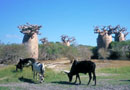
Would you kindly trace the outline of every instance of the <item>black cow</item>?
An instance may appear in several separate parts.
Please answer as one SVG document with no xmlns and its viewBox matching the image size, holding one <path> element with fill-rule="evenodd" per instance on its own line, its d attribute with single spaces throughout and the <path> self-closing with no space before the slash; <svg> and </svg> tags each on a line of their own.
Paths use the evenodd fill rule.
<svg viewBox="0 0 130 90">
<path fill-rule="evenodd" d="M 20 59 L 17 65 L 16 66 L 16 72 L 19 68 L 22 72 L 23 68 L 23 67 L 27 66 L 25 67 L 30 66 L 32 66 L 32 63 L 35 63 L 37 61 L 33 58 L 26 58 L 24 59 Z M 33 66 L 32 69 L 33 71 Z"/>
<path fill-rule="evenodd" d="M 78 61 L 74 60 L 74 61 L 71 68 L 70 72 L 66 72 L 68 76 L 69 80 L 69 82 L 71 82 L 74 75 L 76 75 L 76 77 L 75 84 L 77 81 L 77 77 L 79 80 L 79 84 L 81 84 L 81 82 L 80 78 L 79 73 L 84 73 L 84 74 L 88 73 L 89 75 L 89 79 L 88 86 L 92 78 L 92 75 L 90 74 L 93 74 L 93 81 L 95 81 L 95 84 L 93 85 L 96 85 L 96 77 L 95 73 L 96 65 L 94 62 L 85 60 L 83 61 Z"/>
</svg>

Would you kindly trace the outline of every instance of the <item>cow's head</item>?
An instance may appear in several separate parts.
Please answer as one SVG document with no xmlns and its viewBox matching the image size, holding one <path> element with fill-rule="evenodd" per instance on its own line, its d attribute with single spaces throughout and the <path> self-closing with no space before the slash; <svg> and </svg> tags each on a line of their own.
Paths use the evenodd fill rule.
<svg viewBox="0 0 130 90">
<path fill-rule="evenodd" d="M 16 66 L 16 72 L 19 68 L 22 72 L 23 67 L 22 66 L 22 60 L 21 58 Z"/>
<path fill-rule="evenodd" d="M 70 81 L 71 83 L 73 76 L 69 71 L 64 71 L 67 75 L 69 79 L 69 83 Z"/>
</svg>

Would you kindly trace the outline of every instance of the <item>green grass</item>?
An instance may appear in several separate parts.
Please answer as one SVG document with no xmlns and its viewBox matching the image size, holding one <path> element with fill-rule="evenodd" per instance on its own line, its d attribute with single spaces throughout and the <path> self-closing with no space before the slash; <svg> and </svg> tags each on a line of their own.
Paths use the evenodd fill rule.
<svg viewBox="0 0 130 90">
<path fill-rule="evenodd" d="M 0 69 L 0 83 L 4 83 L 15 82 L 22 82 L 18 79 L 23 76 L 24 76 L 24 78 L 32 79 L 33 72 L 32 74 L 31 68 L 24 68 L 22 73 L 21 71 L 16 72 L 15 69 L 16 69 L 15 66 L 10 66 Z"/>
<path fill-rule="evenodd" d="M 103 68 L 98 70 L 98 72 L 107 73 L 122 74 L 130 74 L 130 66 L 125 66 L 127 67 L 122 67 L 114 68 L 116 67 L 108 68 Z"/>
<path fill-rule="evenodd" d="M 117 85 L 118 84 L 119 85 L 126 84 L 130 84 L 130 66 L 127 66 L 123 67 L 114 68 L 116 67 L 107 68 L 104 68 L 97 70 L 97 73 L 104 73 L 109 75 L 107 76 L 108 75 L 104 76 L 98 76 L 97 78 L 100 80 L 107 80 L 110 84 Z"/>
<path fill-rule="evenodd" d="M 25 68 L 24 68 L 22 72 L 20 71 L 16 72 L 15 70 L 15 66 L 7 66 L 9 67 L 1 68 L 0 71 L 0 83 L 4 83 L 17 82 L 25 82 L 34 83 L 38 83 L 38 81 L 37 80 L 33 80 L 33 73 L 31 69 L 31 67 Z M 59 73 L 53 71 L 53 70 L 46 68 L 45 75 L 45 82 L 49 83 L 52 82 L 56 82 L 66 80 L 68 80 L 67 77 L 63 72 L 59 72 Z"/>
<path fill-rule="evenodd" d="M 10 87 L 0 87 L 0 90 L 11 90 Z"/>
<path fill-rule="evenodd" d="M 63 72 L 55 72 L 51 69 L 46 69 L 45 77 L 45 81 L 49 83 L 50 82 L 56 82 L 61 81 L 68 80 L 67 75 Z"/>
<path fill-rule="evenodd" d="M 117 85 L 122 84 L 130 84 L 130 66 L 126 66 L 128 67 L 113 68 L 115 67 L 109 68 L 104 68 L 96 70 L 96 74 L 99 75 L 97 74 L 104 73 L 109 75 L 107 75 L 97 76 L 97 82 L 99 85 L 101 81 L 106 81 L 110 84 L 119 84 Z M 0 69 L 0 83 L 11 83 L 13 82 L 18 83 L 23 82 L 34 83 L 38 83 L 38 81 L 37 80 L 33 80 L 33 73 L 31 69 L 31 67 L 25 68 L 24 68 L 22 73 L 21 71 L 15 72 L 15 66 L 11 66 L 13 65 L 9 66 L 8 66 Z M 58 84 L 68 84 L 65 82 L 68 82 L 68 78 L 67 75 L 62 72 L 55 72 L 51 69 L 46 68 L 45 77 L 45 83 L 53 83 L 57 85 Z M 80 74 L 82 83 L 85 84 L 87 84 L 88 80 L 88 75 Z M 73 79 L 74 82 L 75 78 L 75 76 Z M 0 88 L 6 88 L 4 87 L 0 87 Z M 3 89 L 0 89 L 1 90 Z"/>
<path fill-rule="evenodd" d="M 0 87 L 0 90 L 27 90 L 25 88 L 15 87 Z"/>
</svg>

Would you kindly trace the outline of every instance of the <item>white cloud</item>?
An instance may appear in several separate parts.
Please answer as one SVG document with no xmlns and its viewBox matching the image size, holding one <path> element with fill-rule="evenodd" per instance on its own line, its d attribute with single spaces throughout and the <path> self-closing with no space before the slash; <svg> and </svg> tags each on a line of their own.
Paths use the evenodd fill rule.
<svg viewBox="0 0 130 90">
<path fill-rule="evenodd" d="M 18 35 L 12 34 L 6 34 L 5 37 L 7 38 L 11 38 L 9 39 L 13 38 L 22 39 L 22 37 Z"/>
</svg>

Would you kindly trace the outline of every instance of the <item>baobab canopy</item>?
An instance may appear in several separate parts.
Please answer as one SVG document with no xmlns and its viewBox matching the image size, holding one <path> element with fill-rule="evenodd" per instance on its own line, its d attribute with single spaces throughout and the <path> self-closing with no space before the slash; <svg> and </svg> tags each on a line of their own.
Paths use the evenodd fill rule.
<svg viewBox="0 0 130 90">
<path fill-rule="evenodd" d="M 34 25 L 27 23 L 25 24 L 27 25 L 21 25 L 17 27 L 21 30 L 20 32 L 24 34 L 31 34 L 31 35 L 35 33 L 40 34 L 39 31 L 42 26 L 40 25 Z"/>
</svg>

